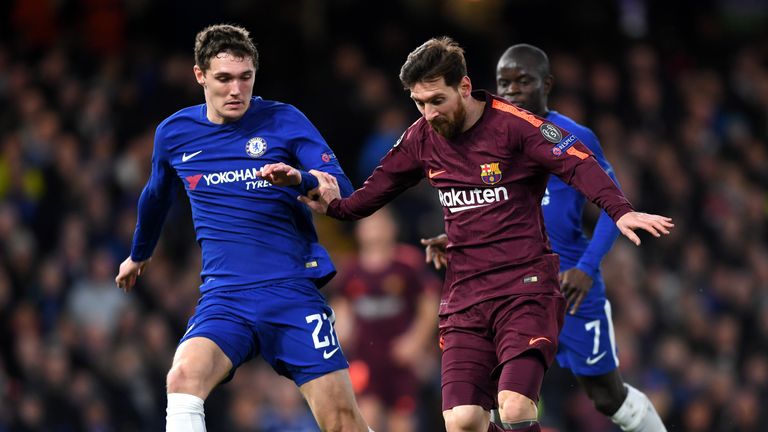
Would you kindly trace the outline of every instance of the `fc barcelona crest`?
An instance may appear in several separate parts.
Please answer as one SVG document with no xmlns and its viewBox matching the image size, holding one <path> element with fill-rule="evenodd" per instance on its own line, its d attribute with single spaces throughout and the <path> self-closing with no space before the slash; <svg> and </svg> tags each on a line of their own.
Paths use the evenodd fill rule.
<svg viewBox="0 0 768 432">
<path fill-rule="evenodd" d="M 481 171 L 481 178 L 484 183 L 490 185 L 496 184 L 500 181 L 502 177 L 502 173 L 499 167 L 500 162 L 493 162 L 491 163 L 485 163 L 480 165 Z"/>
</svg>

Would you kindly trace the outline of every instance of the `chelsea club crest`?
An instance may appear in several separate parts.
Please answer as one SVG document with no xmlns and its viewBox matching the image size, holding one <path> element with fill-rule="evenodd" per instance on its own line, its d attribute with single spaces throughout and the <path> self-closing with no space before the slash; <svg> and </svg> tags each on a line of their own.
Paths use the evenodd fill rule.
<svg viewBox="0 0 768 432">
<path fill-rule="evenodd" d="M 255 137 L 250 139 L 247 143 L 245 148 L 246 152 L 249 156 L 253 158 L 257 158 L 261 156 L 266 152 L 267 148 L 267 144 L 266 140 L 260 137 Z"/>
</svg>

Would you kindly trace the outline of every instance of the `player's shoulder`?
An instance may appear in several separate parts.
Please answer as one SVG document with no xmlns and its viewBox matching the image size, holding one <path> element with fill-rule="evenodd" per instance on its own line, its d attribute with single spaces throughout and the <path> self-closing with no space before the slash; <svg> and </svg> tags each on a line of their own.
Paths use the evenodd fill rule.
<svg viewBox="0 0 768 432">
<path fill-rule="evenodd" d="M 593 131 L 589 128 L 577 122 L 571 118 L 563 114 L 556 111 L 550 111 L 546 118 L 546 120 L 550 121 L 561 128 L 566 130 L 577 137 L 584 143 L 591 147 L 592 144 L 597 144 L 597 138 Z"/>
<path fill-rule="evenodd" d="M 414 145 L 419 145 L 427 139 L 431 128 L 423 116 L 421 116 L 411 124 L 401 135 L 394 145 L 395 148 L 403 146 L 407 147 Z"/>
<path fill-rule="evenodd" d="M 273 100 L 264 99 L 258 96 L 252 96 L 251 105 L 250 109 L 255 113 L 289 117 L 294 117 L 296 116 L 305 118 L 304 114 L 296 107 L 289 103 Z"/>
<path fill-rule="evenodd" d="M 546 120 L 530 112 L 511 103 L 505 99 L 495 95 L 485 92 L 487 94 L 486 109 L 489 119 L 489 123 L 503 129 L 524 129 L 530 128 L 539 129 Z"/>
<path fill-rule="evenodd" d="M 173 135 L 183 130 L 193 127 L 195 123 L 199 123 L 205 116 L 205 104 L 200 104 L 183 108 L 177 111 L 163 120 L 156 128 L 156 136 L 160 138 L 165 138 Z"/>
<path fill-rule="evenodd" d="M 296 133 L 301 134 L 306 133 L 307 130 L 313 130 L 314 126 L 307 116 L 297 107 L 289 103 L 263 99 L 259 97 L 254 97 L 252 104 L 252 112 L 251 121 L 269 125 L 284 134 L 292 134 Z"/>
<path fill-rule="evenodd" d="M 167 117 L 161 122 L 160 126 L 165 126 L 172 123 L 196 118 L 200 117 L 205 115 L 205 104 L 200 104 L 186 107 L 179 110 Z"/>
</svg>

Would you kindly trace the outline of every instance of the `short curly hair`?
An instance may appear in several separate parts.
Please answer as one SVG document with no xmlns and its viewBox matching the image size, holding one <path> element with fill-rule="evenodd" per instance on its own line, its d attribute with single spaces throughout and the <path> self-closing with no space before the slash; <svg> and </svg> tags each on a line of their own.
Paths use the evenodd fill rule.
<svg viewBox="0 0 768 432">
<path fill-rule="evenodd" d="M 258 70 L 259 63 L 258 52 L 255 45 L 251 39 L 249 33 L 245 28 L 233 25 L 225 24 L 217 24 L 206 27 L 196 35 L 194 53 L 196 65 L 204 72 L 208 70 L 211 60 L 217 55 L 224 52 L 231 54 L 235 56 L 244 58 L 248 57 L 252 59 L 255 70 Z"/>
</svg>

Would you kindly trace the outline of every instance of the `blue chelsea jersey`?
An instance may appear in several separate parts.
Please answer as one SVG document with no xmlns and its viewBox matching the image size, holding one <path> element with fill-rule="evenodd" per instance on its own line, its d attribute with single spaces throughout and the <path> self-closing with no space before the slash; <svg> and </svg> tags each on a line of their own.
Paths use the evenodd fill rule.
<svg viewBox="0 0 768 432">
<path fill-rule="evenodd" d="M 587 238 L 582 229 L 582 213 L 586 198 L 579 192 L 555 176 L 550 176 L 542 203 L 542 207 L 545 225 L 554 252 L 560 255 L 561 271 L 576 267 L 583 271 L 594 279 L 598 276 L 600 262 L 612 246 L 619 233 L 613 221 L 605 212 L 601 212 L 591 239 Z M 569 118 L 555 111 L 550 111 L 546 118 L 550 121 L 573 134 L 590 149 L 599 163 L 611 178 L 618 184 L 611 165 L 607 162 L 597 139 L 592 131 Z M 590 297 L 605 295 L 591 290 Z"/>
<path fill-rule="evenodd" d="M 180 180 L 190 201 L 197 241 L 202 249 L 202 293 L 218 288 L 230 290 L 258 287 L 270 281 L 289 278 L 311 278 L 320 287 L 336 273 L 328 254 L 318 242 L 310 210 L 296 198 L 317 183 L 306 171 L 315 169 L 331 173 L 337 178 L 343 195 L 349 195 L 353 188 L 332 151 L 317 130 L 301 112 L 291 105 L 253 97 L 246 113 L 236 122 L 215 125 L 206 118 L 206 104 L 185 108 L 163 121 L 156 130 L 151 176 L 139 199 L 137 227 L 134 236 L 131 255 L 136 262 L 150 257 L 159 238 L 163 222 Z M 278 187 L 259 177 L 258 172 L 265 164 L 283 162 L 302 170 L 302 185 L 295 187 Z"/>
</svg>

